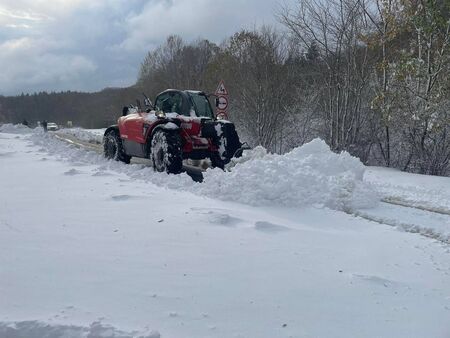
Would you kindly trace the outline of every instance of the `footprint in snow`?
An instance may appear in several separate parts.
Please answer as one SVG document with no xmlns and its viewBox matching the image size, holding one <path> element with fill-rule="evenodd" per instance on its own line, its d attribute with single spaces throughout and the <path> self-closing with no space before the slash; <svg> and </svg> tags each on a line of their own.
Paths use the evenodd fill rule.
<svg viewBox="0 0 450 338">
<path fill-rule="evenodd" d="M 72 162 L 71 165 L 78 167 L 82 167 L 86 166 L 86 164 L 82 162 Z"/>
<path fill-rule="evenodd" d="M 228 227 L 234 227 L 240 223 L 246 222 L 242 219 L 232 216 L 227 213 L 230 210 L 219 208 L 200 208 L 194 207 L 189 209 L 198 214 L 202 215 L 206 215 L 207 222 L 211 224 L 223 226 Z"/>
<path fill-rule="evenodd" d="M 221 208 L 211 208 L 195 207 L 191 207 L 190 210 L 195 212 L 199 214 L 208 214 L 212 212 L 225 212 L 229 211 L 229 210 Z"/>
<path fill-rule="evenodd" d="M 9 157 L 13 156 L 14 152 L 2 152 L 1 154 L 0 152 L 0 157 Z"/>
<path fill-rule="evenodd" d="M 123 195 L 112 195 L 111 198 L 112 200 L 117 201 L 123 201 L 132 200 L 143 199 L 147 198 L 145 196 L 141 196 Z"/>
<path fill-rule="evenodd" d="M 227 227 L 234 227 L 238 224 L 243 222 L 243 220 L 235 217 L 230 216 L 229 214 L 216 212 L 214 211 L 209 211 L 207 214 L 207 219 L 210 224 L 212 224 Z"/>
<path fill-rule="evenodd" d="M 278 233 L 287 231 L 291 230 L 290 228 L 282 225 L 279 225 L 264 221 L 259 221 L 255 223 L 254 228 L 259 231 L 261 232 L 270 233 Z"/>
<path fill-rule="evenodd" d="M 358 278 L 358 279 L 372 283 L 376 285 L 382 286 L 387 288 L 390 287 L 397 286 L 401 283 L 373 275 L 353 274 L 352 273 L 352 277 Z"/>
<path fill-rule="evenodd" d="M 77 174 L 82 174 L 84 173 L 80 171 L 75 169 L 71 169 L 68 171 L 64 172 L 64 175 L 70 176 L 79 175 Z"/>
<path fill-rule="evenodd" d="M 98 171 L 93 174 L 92 175 L 92 176 L 97 177 L 112 176 L 112 174 L 107 172 L 99 171 Z"/>
</svg>

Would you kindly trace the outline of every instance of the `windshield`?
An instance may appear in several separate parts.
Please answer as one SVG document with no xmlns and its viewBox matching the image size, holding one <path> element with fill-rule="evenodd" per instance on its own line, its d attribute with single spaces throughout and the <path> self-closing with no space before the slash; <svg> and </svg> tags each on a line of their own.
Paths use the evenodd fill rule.
<svg viewBox="0 0 450 338">
<path fill-rule="evenodd" d="M 191 104 L 192 104 L 197 116 L 202 117 L 214 118 L 214 115 L 209 102 L 206 96 L 202 93 L 188 92 L 188 94 L 191 100 Z"/>
</svg>

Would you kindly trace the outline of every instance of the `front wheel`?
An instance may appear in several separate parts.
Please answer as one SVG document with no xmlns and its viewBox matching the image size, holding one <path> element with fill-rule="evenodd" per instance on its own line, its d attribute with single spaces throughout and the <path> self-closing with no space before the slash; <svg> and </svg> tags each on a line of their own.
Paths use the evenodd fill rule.
<svg viewBox="0 0 450 338">
<path fill-rule="evenodd" d="M 116 160 L 117 161 L 121 161 L 128 164 L 130 161 L 131 157 L 125 154 L 122 144 L 122 142 L 117 131 L 111 130 L 105 135 L 103 140 L 104 156 L 108 159 Z"/>
<path fill-rule="evenodd" d="M 154 134 L 151 143 L 151 152 L 150 156 L 152 161 L 154 170 L 160 172 L 165 172 L 175 174 L 181 173 L 182 167 L 182 148 L 181 139 L 177 132 L 166 132 L 162 130 L 157 130 Z"/>
</svg>

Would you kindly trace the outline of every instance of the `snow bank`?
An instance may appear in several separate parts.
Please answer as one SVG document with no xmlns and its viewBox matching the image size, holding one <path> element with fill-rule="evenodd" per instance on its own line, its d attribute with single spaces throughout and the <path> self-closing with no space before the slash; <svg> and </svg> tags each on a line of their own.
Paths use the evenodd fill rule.
<svg viewBox="0 0 450 338">
<path fill-rule="evenodd" d="M 199 190 L 210 197 L 215 195 L 226 200 L 232 200 L 253 205 L 278 205 L 296 207 L 318 204 L 337 210 L 346 210 L 356 208 L 369 207 L 376 204 L 377 196 L 368 184 L 363 182 L 365 167 L 359 160 L 345 152 L 338 154 L 332 152 L 326 143 L 318 138 L 309 143 L 295 149 L 285 155 L 269 154 L 265 153 L 264 149 L 259 147 L 242 159 L 237 161 L 236 165 L 228 172 L 209 170 L 204 174 L 204 183 Z"/>
<path fill-rule="evenodd" d="M 268 154 L 264 148 L 259 147 L 245 153 L 243 157 L 234 161 L 234 166 L 228 172 L 217 169 L 208 169 L 204 174 L 204 183 L 196 183 L 186 174 L 168 176 L 164 173 L 156 173 L 149 166 L 135 164 L 128 165 L 104 159 L 102 155 L 77 148 L 54 139 L 51 134 L 35 133 L 32 138 L 34 142 L 46 148 L 52 153 L 75 162 L 79 162 L 99 164 L 103 170 L 113 170 L 125 173 L 134 179 L 142 179 L 167 188 L 186 190 L 196 194 L 218 199 L 234 201 L 257 206 L 275 206 L 302 207 L 312 205 L 324 206 L 337 210 L 349 210 L 375 206 L 378 199 L 372 188 L 362 181 L 365 167 L 359 160 L 345 152 L 339 154 L 333 153 L 324 141 L 317 139 L 284 155 Z M 83 131 L 79 129 L 78 134 L 82 135 Z"/>
<path fill-rule="evenodd" d="M 33 132 L 31 131 L 33 130 L 24 125 L 20 124 L 11 124 L 10 123 L 6 124 L 0 125 L 0 132 L 14 134 L 25 134 Z"/>
<path fill-rule="evenodd" d="M 140 164 L 133 164 L 127 165 L 121 162 L 114 161 L 105 159 L 102 154 L 72 145 L 57 139 L 50 133 L 36 132 L 31 136 L 31 140 L 36 144 L 47 150 L 48 152 L 62 160 L 64 160 L 78 164 L 95 164 L 99 166 L 99 171 L 104 172 L 111 170 L 117 172 L 123 173 L 134 179 L 139 179 L 151 182 L 159 186 L 176 189 L 190 190 L 195 183 L 187 174 L 173 175 L 169 176 L 165 173 L 157 173 L 151 167 Z"/>
<path fill-rule="evenodd" d="M 160 333 L 156 331 L 146 332 L 139 332 L 128 333 L 119 330 L 109 325 L 102 324 L 100 321 L 94 322 L 88 327 L 69 325 L 50 324 L 37 321 L 24 321 L 22 322 L 0 322 L 0 337 L 20 338 L 23 337 L 31 338 L 54 337 L 86 338 L 91 337 L 109 337 L 132 338 L 138 337 L 141 338 L 159 338 L 161 337 Z"/>
<path fill-rule="evenodd" d="M 58 131 L 58 133 L 66 135 L 70 135 L 75 137 L 80 140 L 83 141 L 91 143 L 100 144 L 102 143 L 104 131 L 107 129 L 94 129 L 88 130 L 90 129 L 74 128 L 66 128 Z"/>
</svg>

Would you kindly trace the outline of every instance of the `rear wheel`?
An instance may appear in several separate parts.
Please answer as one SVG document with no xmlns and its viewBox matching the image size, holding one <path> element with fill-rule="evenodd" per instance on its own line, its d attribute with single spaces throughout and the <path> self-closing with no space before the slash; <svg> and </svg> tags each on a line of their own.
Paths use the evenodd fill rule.
<svg viewBox="0 0 450 338">
<path fill-rule="evenodd" d="M 130 163 L 131 156 L 126 155 L 122 145 L 122 141 L 119 136 L 118 132 L 115 130 L 111 130 L 104 136 L 103 143 L 104 151 L 104 155 L 107 159 L 111 159 L 122 162 L 126 163 Z"/>
<path fill-rule="evenodd" d="M 177 174 L 181 172 L 182 168 L 182 148 L 181 139 L 178 133 L 172 132 L 166 132 L 162 130 L 157 130 L 154 134 L 151 143 L 151 151 L 150 156 L 155 171 Z"/>
</svg>

